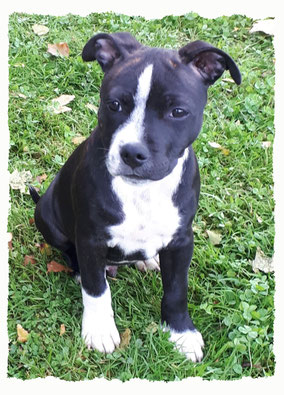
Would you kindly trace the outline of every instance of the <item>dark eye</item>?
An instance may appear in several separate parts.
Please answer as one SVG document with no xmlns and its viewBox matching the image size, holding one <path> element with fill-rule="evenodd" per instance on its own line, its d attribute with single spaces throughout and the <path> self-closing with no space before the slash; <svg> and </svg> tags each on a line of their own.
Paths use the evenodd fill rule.
<svg viewBox="0 0 284 395">
<path fill-rule="evenodd" d="M 121 106 L 118 100 L 114 100 L 114 101 L 108 103 L 108 107 L 111 111 L 118 112 L 122 110 Z"/>
<path fill-rule="evenodd" d="M 170 115 L 171 117 L 176 118 L 181 118 L 186 116 L 187 114 L 188 116 L 188 112 L 181 108 L 176 108 L 174 109 L 173 109 Z"/>
</svg>

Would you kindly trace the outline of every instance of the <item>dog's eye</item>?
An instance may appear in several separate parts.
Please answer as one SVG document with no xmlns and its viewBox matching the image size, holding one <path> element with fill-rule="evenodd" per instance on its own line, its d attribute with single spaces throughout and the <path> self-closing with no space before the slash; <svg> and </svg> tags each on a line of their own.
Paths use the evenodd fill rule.
<svg viewBox="0 0 284 395">
<path fill-rule="evenodd" d="M 118 112 L 122 110 L 121 106 L 118 100 L 114 100 L 114 101 L 108 103 L 108 108 L 112 111 Z"/>
<path fill-rule="evenodd" d="M 187 114 L 188 116 L 188 112 L 181 108 L 176 108 L 174 109 L 173 109 L 170 115 L 171 117 L 176 118 L 181 118 L 186 116 Z"/>
</svg>

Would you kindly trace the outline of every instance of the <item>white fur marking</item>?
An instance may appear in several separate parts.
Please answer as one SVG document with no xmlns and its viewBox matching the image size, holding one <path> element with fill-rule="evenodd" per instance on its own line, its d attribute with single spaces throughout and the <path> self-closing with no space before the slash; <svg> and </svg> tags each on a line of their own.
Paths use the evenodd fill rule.
<svg viewBox="0 0 284 395">
<path fill-rule="evenodd" d="M 118 246 L 127 255 L 142 250 L 148 260 L 157 255 L 157 252 L 168 245 L 180 224 L 180 218 L 178 208 L 174 206 L 172 199 L 174 194 L 177 189 L 182 177 L 183 169 L 183 165 L 189 153 L 187 149 L 171 173 L 161 180 L 136 183 L 127 182 L 123 177 L 117 176 L 112 181 L 112 186 L 113 190 L 121 202 L 124 220 L 121 224 L 109 227 L 109 231 L 111 238 L 108 242 L 108 247 L 113 247 Z"/>
<path fill-rule="evenodd" d="M 110 353 L 120 344 L 120 337 L 114 321 L 114 316 L 111 304 L 111 295 L 109 286 L 107 282 L 107 287 L 104 293 L 98 297 L 94 297 L 90 295 L 82 288 L 82 293 L 84 309 L 82 323 L 82 336 L 89 349 L 92 348 L 96 349 L 101 352 Z"/>
<path fill-rule="evenodd" d="M 114 134 L 110 147 L 106 163 L 108 169 L 111 174 L 115 176 L 121 162 L 120 152 L 120 148 L 127 143 L 140 143 L 143 137 L 145 110 L 147 101 L 151 87 L 151 82 L 153 67 L 152 63 L 143 70 L 138 80 L 137 90 L 134 99 L 134 108 L 127 121 L 120 126 Z"/>
<path fill-rule="evenodd" d="M 186 358 L 194 362 L 200 362 L 203 357 L 203 353 L 202 349 L 204 346 L 204 342 L 201 333 L 196 330 L 188 330 L 184 332 L 179 333 L 171 329 L 165 329 L 170 331 L 170 336 L 169 340 L 175 344 L 175 348 L 181 352 L 185 354 Z"/>
</svg>

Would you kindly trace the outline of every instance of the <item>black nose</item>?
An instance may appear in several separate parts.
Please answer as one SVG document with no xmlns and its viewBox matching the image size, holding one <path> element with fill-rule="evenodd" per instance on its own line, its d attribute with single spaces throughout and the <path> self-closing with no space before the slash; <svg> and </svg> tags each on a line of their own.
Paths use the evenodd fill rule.
<svg viewBox="0 0 284 395">
<path fill-rule="evenodd" d="M 149 154 L 147 148 L 143 145 L 139 143 L 133 143 L 129 144 L 123 145 L 120 151 L 121 158 L 123 159 L 124 163 L 131 167 L 133 169 L 142 165 L 148 160 Z"/>
</svg>

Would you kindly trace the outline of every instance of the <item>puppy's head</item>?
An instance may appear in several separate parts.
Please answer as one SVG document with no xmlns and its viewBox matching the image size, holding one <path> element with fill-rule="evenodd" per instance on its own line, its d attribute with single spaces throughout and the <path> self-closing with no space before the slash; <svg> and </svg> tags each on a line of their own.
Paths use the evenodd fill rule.
<svg viewBox="0 0 284 395">
<path fill-rule="evenodd" d="M 227 54 L 205 42 L 197 41 L 188 44 L 178 51 L 144 47 L 133 37 L 128 33 L 116 33 L 114 34 L 99 34 L 91 38 L 84 47 L 82 56 L 85 61 L 97 60 L 105 74 L 101 89 L 101 99 L 99 113 L 99 128 L 104 146 L 107 150 L 106 162 L 108 170 L 113 177 L 122 176 L 130 180 L 159 180 L 168 175 L 176 165 L 179 158 L 183 156 L 185 150 L 196 138 L 201 128 L 204 108 L 207 100 L 207 89 L 228 69 L 232 77 L 237 84 L 241 84 L 241 75 L 235 63 Z"/>
</svg>

